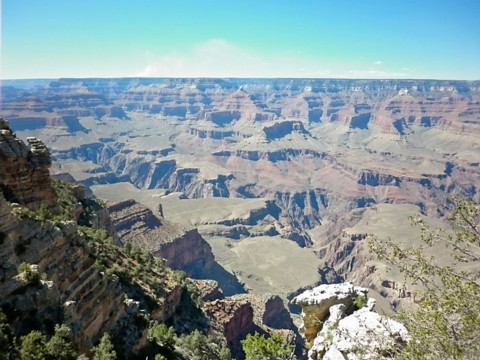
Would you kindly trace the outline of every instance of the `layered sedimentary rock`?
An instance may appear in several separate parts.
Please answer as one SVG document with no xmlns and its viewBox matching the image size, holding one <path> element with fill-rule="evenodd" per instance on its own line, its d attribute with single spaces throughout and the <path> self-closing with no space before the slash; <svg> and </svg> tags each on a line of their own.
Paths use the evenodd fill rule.
<svg viewBox="0 0 480 360">
<path fill-rule="evenodd" d="M 32 209 L 38 209 L 41 204 L 45 204 L 50 210 L 55 211 L 56 206 L 53 189 L 50 183 L 49 172 L 49 168 L 51 165 L 50 153 L 43 142 L 33 137 L 26 138 L 30 146 L 28 146 L 22 141 L 16 138 L 6 121 L 0 118 L 0 167 L 2 170 L 0 173 L 0 184 L 4 195 L 9 201 L 18 203 Z"/>
<path fill-rule="evenodd" d="M 119 239 L 123 244 L 128 242 L 165 259 L 168 266 L 172 268 L 186 271 L 189 276 L 198 277 L 204 277 L 210 270 L 214 262 L 214 258 L 209 245 L 200 235 L 196 229 L 188 229 L 178 225 L 173 224 L 163 219 L 156 217 L 151 210 L 137 203 L 133 200 L 128 200 L 118 203 L 110 204 L 107 208 L 113 221 L 113 225 Z"/>
<path fill-rule="evenodd" d="M 39 205 L 47 204 L 52 209 L 58 209 L 57 198 L 48 175 L 49 158 L 48 151 L 38 139 L 29 139 L 31 150 L 11 133 L 3 123 L 2 142 L 2 170 L 0 203 L 0 306 L 17 335 L 24 335 L 35 328 L 51 334 L 55 324 L 63 323 L 71 328 L 74 341 L 81 352 L 88 351 L 104 332 L 120 332 L 123 339 L 131 344 L 130 352 L 134 353 L 146 335 L 136 328 L 137 333 L 128 335 L 121 330 L 136 316 L 130 301 L 126 301 L 126 295 L 130 292 L 116 275 L 108 275 L 99 268 L 92 253 L 85 234 L 81 233 L 75 220 L 64 221 L 56 219 Z M 159 321 L 164 321 L 173 316 L 180 302 L 182 290 L 180 286 L 163 289 L 164 306 L 152 310 L 151 317 Z M 94 227 L 109 230 L 109 219 L 104 210 L 90 207 L 89 212 Z M 83 190 L 72 185 L 72 196 L 78 196 L 77 201 L 86 201 Z M 12 187 L 12 181 L 21 171 L 22 187 Z M 32 201 L 31 193 L 37 196 Z M 75 214 L 67 214 L 73 218 Z M 87 211 L 82 207 L 81 212 Z"/>
<path fill-rule="evenodd" d="M 22 216 L 16 209 L 20 210 L 22 206 L 11 204 L 0 196 L 0 232 L 2 239 L 0 246 L 0 256 L 2 265 L 1 276 L 3 280 L 0 287 L 0 304 L 20 335 L 39 326 L 44 330 L 50 331 L 53 324 L 63 321 L 71 326 L 77 343 L 82 350 L 91 347 L 93 342 L 97 340 L 99 334 L 113 327 L 118 319 L 124 314 L 123 293 L 116 279 L 108 278 L 94 266 L 94 262 L 86 248 L 85 238 L 78 232 L 76 223 L 72 221 L 41 221 Z M 21 263 L 35 264 L 35 273 L 46 273 L 46 281 L 31 281 L 23 279 L 19 267 Z M 49 199 L 55 201 L 55 197 Z"/>
<path fill-rule="evenodd" d="M 166 265 L 173 269 L 185 271 L 188 276 L 198 279 L 213 279 L 218 281 L 221 289 L 227 294 L 244 292 L 243 287 L 233 275 L 226 271 L 216 262 L 210 246 L 200 234 L 196 228 L 187 227 L 172 223 L 162 218 L 155 216 L 151 210 L 133 200 L 128 200 L 120 202 L 108 204 L 107 208 L 112 220 L 112 224 L 118 239 L 122 244 L 129 243 L 137 246 L 143 250 L 147 251 L 166 260 Z"/>
<path fill-rule="evenodd" d="M 228 345 L 235 356 L 241 354 L 241 349 L 240 340 L 244 338 L 246 334 L 253 333 L 256 327 L 253 318 L 253 309 L 251 305 L 248 301 L 240 301 L 229 299 L 220 299 L 209 302 L 204 305 L 204 310 L 207 316 L 212 319 L 213 324 L 212 325 L 218 329 L 215 329 L 224 335 Z"/>
<path fill-rule="evenodd" d="M 304 247 L 311 247 L 328 268 L 334 268 L 341 276 L 367 282 L 360 275 L 380 269 L 369 262 L 363 240 L 356 241 L 343 236 L 345 229 L 353 226 L 369 214 L 362 211 L 379 204 L 405 205 L 414 204 L 422 214 L 430 218 L 443 219 L 450 210 L 449 192 L 478 201 L 480 177 L 478 155 L 480 85 L 477 81 L 309 79 L 61 79 L 50 82 L 38 82 L 30 88 L 28 97 L 15 87 L 26 87 L 24 83 L 4 82 L 5 113 L 25 136 L 45 134 L 56 160 L 55 171 L 71 171 L 87 185 L 128 182 L 140 189 L 163 189 L 165 194 L 176 192 L 189 199 L 220 197 L 246 199 L 261 198 L 271 202 L 266 216 L 254 226 L 232 222 L 219 225 L 216 219 L 198 223 L 204 236 L 229 238 L 232 244 L 248 237 L 280 235 Z M 20 119 L 27 119 L 29 124 L 46 116 L 45 104 L 50 106 L 50 118 L 62 119 L 72 115 L 85 130 L 77 131 L 55 128 L 53 122 L 38 121 L 35 130 L 25 130 Z M 375 284 L 381 294 L 382 280 L 395 281 L 375 276 Z M 126 115 L 111 116 L 120 108 Z"/>
</svg>

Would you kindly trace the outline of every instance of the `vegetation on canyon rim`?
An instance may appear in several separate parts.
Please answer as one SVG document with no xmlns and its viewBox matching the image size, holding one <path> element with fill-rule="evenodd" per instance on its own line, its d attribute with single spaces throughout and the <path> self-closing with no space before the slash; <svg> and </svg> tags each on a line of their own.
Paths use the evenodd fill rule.
<svg viewBox="0 0 480 360">
<path fill-rule="evenodd" d="M 412 339 L 403 351 L 397 355 L 397 359 L 469 359 L 476 358 L 480 352 L 480 275 L 478 268 L 480 261 L 480 205 L 470 201 L 457 199 L 455 208 L 450 215 L 451 231 L 443 229 L 431 229 L 421 217 L 412 218 L 412 224 L 421 228 L 422 246 L 402 248 L 393 240 L 383 241 L 374 238 L 370 242 L 370 248 L 378 257 L 403 273 L 406 282 L 415 295 L 415 310 L 401 311 L 398 316 L 400 321 L 406 325 L 410 332 Z M 445 245 L 445 251 L 453 258 L 449 265 L 439 265 L 434 255 L 427 255 L 428 250 L 436 245 Z M 419 285 L 420 290 L 414 290 L 415 285 Z"/>
</svg>

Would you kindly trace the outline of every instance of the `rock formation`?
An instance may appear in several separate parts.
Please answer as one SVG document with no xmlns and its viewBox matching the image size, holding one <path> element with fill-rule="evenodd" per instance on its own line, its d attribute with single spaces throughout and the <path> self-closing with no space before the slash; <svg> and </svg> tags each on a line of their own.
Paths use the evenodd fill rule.
<svg viewBox="0 0 480 360">
<path fill-rule="evenodd" d="M 300 305 L 302 309 L 303 324 L 300 330 L 310 348 L 308 353 L 309 359 L 315 360 L 320 359 L 372 359 L 380 357 L 383 359 L 392 358 L 397 351 L 410 340 L 406 328 L 396 321 L 373 311 L 375 300 L 371 298 L 367 299 L 368 289 L 356 287 L 349 283 L 341 284 L 321 285 L 315 288 L 304 292 L 293 299 L 292 303 Z"/>
<path fill-rule="evenodd" d="M 49 168 L 51 165 L 50 153 L 43 142 L 33 137 L 26 138 L 30 146 L 28 146 L 22 141 L 16 138 L 8 124 L 5 120 L 0 119 L 0 167 L 2 170 L 0 173 L 0 183 L 3 194 L 9 201 L 21 204 L 33 210 L 38 209 L 42 203 L 52 211 L 56 211 L 53 189 L 50 183 L 49 174 Z"/>
<path fill-rule="evenodd" d="M 361 221 L 368 222 L 369 209 L 377 205 L 390 204 L 401 209 L 405 205 L 415 205 L 419 214 L 442 221 L 451 208 L 447 195 L 453 193 L 478 201 L 480 177 L 478 155 L 480 85 L 478 81 L 306 79 L 133 79 L 61 79 L 49 81 L 31 81 L 26 96 L 24 82 L 4 81 L 4 115 L 11 119 L 12 127 L 26 136 L 43 137 L 51 149 L 55 172 L 70 172 L 86 185 L 107 185 L 128 182 L 141 191 L 162 189 L 164 195 L 179 193 L 186 200 L 218 198 L 241 200 L 261 199 L 269 202 L 265 216 L 254 225 L 221 219 L 195 220 L 201 236 L 207 240 L 226 238 L 233 254 L 237 244 L 247 238 L 279 235 L 313 251 L 328 268 L 333 268 L 340 276 L 374 286 L 378 292 L 392 297 L 391 291 L 382 289 L 384 281 L 396 281 L 374 273 L 368 280 L 362 274 L 383 271 L 369 262 L 364 239 L 353 240 L 343 233 Z M 383 235 L 367 229 L 355 234 Z M 248 284 L 250 273 L 240 280 Z M 399 228 L 397 219 L 390 228 Z"/>
<path fill-rule="evenodd" d="M 166 260 L 166 265 L 173 269 L 185 271 L 188 276 L 198 279 L 213 279 L 218 281 L 221 288 L 227 295 L 244 292 L 243 287 L 234 276 L 226 271 L 216 262 L 210 246 L 202 237 L 196 228 L 187 228 L 156 217 L 151 210 L 133 200 L 128 200 L 120 202 L 109 203 L 107 207 L 111 217 L 114 230 L 121 244 L 130 243 Z"/>
<path fill-rule="evenodd" d="M 31 149 L 13 135 L 4 122 L 0 141 L 2 168 L 0 203 L 0 306 L 16 336 L 24 335 L 33 330 L 38 330 L 51 335 L 55 324 L 63 323 L 71 329 L 74 342 L 81 352 L 88 352 L 105 331 L 114 336 L 114 342 L 123 352 L 122 358 L 131 357 L 146 344 L 146 327 L 137 319 L 147 313 L 150 319 L 163 322 L 172 318 L 179 307 L 184 289 L 182 284 L 175 280 L 171 270 L 151 266 L 147 277 L 141 263 L 105 242 L 108 236 L 110 221 L 105 210 L 97 202 L 83 197 L 85 193 L 82 186 L 63 184 L 57 184 L 54 192 L 48 172 L 49 158 L 45 146 L 36 139 L 29 139 Z M 58 211 L 53 214 L 42 208 L 45 203 Z M 15 187 L 12 180 L 22 178 L 20 186 Z M 79 206 L 82 214 L 76 217 L 76 210 Z M 80 229 L 77 220 L 85 225 Z M 61 220 L 64 216 L 71 220 Z"/>
</svg>

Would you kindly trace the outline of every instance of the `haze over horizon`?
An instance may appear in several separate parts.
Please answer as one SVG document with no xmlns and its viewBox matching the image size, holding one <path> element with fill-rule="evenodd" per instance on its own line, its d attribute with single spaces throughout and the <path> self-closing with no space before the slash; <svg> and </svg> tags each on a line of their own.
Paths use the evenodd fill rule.
<svg viewBox="0 0 480 360">
<path fill-rule="evenodd" d="M 23 0 L 2 0 L 1 79 L 80 77 L 245 77 L 322 78 L 391 78 L 480 80 L 480 36 L 480 2 L 472 0 L 460 1 L 440 0 L 388 2 L 378 0 L 364 1 L 298 1 L 274 0 L 254 1 L 186 0 L 181 2 L 145 0 L 141 2 L 104 0 L 100 2 L 91 0 L 79 2 Z"/>
</svg>

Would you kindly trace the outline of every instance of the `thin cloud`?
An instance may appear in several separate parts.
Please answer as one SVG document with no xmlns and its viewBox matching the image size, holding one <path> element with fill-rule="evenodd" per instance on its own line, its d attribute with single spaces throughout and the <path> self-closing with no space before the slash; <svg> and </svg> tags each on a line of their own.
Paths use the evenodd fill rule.
<svg viewBox="0 0 480 360">
<path fill-rule="evenodd" d="M 399 71 L 380 71 L 375 68 L 364 70 L 355 70 L 341 69 L 337 63 L 330 64 L 314 58 L 292 54 L 287 52 L 271 54 L 260 53 L 244 47 L 239 46 L 222 38 L 215 38 L 207 41 L 194 44 L 191 48 L 181 53 L 156 54 L 150 51 L 146 51 L 147 65 L 133 76 L 148 77 L 274 77 L 313 77 L 364 78 L 400 78 L 408 76 L 407 72 Z M 379 66 L 383 62 L 379 60 L 374 63 Z"/>
<path fill-rule="evenodd" d="M 376 65 L 381 65 L 383 62 L 380 60 L 375 61 L 373 64 Z"/>
<path fill-rule="evenodd" d="M 408 72 L 404 71 L 403 72 L 393 71 L 381 71 L 373 69 L 366 70 L 350 70 L 347 77 L 352 78 L 376 79 L 386 79 L 405 78 L 410 76 Z"/>
</svg>

